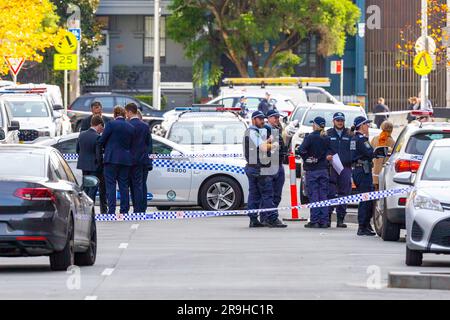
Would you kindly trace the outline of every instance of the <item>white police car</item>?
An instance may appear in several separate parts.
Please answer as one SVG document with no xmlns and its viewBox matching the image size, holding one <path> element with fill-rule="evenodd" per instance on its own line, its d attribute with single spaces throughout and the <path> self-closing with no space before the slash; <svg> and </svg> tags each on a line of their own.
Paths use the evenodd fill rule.
<svg viewBox="0 0 450 320">
<path fill-rule="evenodd" d="M 208 158 L 201 158 L 201 154 L 194 152 L 190 149 L 167 140 L 161 137 L 153 135 L 153 152 L 155 159 L 153 159 L 153 170 L 149 172 L 147 183 L 148 191 L 148 202 L 150 206 L 155 206 L 159 209 L 167 210 L 171 207 L 194 206 L 200 206 L 207 210 L 216 211 L 233 210 L 243 207 L 248 196 L 248 183 L 244 172 L 245 160 L 241 158 L 236 158 L 232 153 L 222 157 Z M 68 162 L 77 177 L 81 181 L 82 172 L 76 168 L 77 164 L 76 146 L 79 133 L 74 133 L 68 135 L 38 142 L 42 145 L 52 146 L 59 150 Z"/>
</svg>

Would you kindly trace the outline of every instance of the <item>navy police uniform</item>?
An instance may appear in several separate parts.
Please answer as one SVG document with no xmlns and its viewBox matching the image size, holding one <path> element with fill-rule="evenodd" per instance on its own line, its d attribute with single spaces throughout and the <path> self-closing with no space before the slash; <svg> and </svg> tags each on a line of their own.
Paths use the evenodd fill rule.
<svg viewBox="0 0 450 320">
<path fill-rule="evenodd" d="M 345 197 L 351 194 L 352 186 L 352 156 L 350 146 L 353 134 L 349 129 L 344 127 L 341 131 L 333 127 L 326 132 L 330 139 L 330 155 L 338 155 L 344 168 L 342 172 L 339 175 L 334 168 L 330 165 L 329 188 L 328 199 L 334 199 L 340 197 Z M 336 207 L 337 219 L 337 227 L 345 227 L 347 226 L 343 223 L 347 212 L 347 205 L 339 205 Z M 338 112 L 333 115 L 333 120 L 341 120 L 345 121 L 345 116 L 342 112 Z M 331 215 L 334 211 L 334 207 L 329 207 L 330 221 L 331 219 Z"/>
<path fill-rule="evenodd" d="M 321 131 L 317 130 L 306 136 L 302 144 L 296 149 L 296 154 L 302 157 L 304 166 L 308 195 L 309 199 L 312 203 L 327 200 L 328 198 L 328 188 L 329 180 L 327 155 L 329 151 L 329 137 L 321 135 Z M 310 221 L 305 227 L 314 228 L 329 228 L 329 215 L 327 206 L 322 208 L 311 208 Z M 325 128 L 325 119 L 321 117 L 316 117 L 312 122 L 322 128 Z"/>
<path fill-rule="evenodd" d="M 374 158 L 374 150 L 369 141 L 368 137 L 357 131 L 351 141 L 352 161 L 353 165 L 353 180 L 356 186 L 358 193 L 374 192 L 374 188 L 372 174 L 372 161 Z M 371 229 L 370 222 L 373 212 L 373 201 L 365 201 L 359 203 L 358 210 L 358 225 L 359 223 L 358 235 L 374 235 Z M 361 125 L 372 122 L 361 116 L 356 118 L 354 122 L 354 126 L 357 130 Z"/>
</svg>

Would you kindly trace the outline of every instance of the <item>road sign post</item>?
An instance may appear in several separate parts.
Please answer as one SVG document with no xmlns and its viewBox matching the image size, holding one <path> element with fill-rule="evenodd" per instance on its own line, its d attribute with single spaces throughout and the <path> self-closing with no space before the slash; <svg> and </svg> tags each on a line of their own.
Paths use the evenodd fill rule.
<svg viewBox="0 0 450 320">
<path fill-rule="evenodd" d="M 421 23 L 422 21 L 421 29 L 422 37 L 425 41 L 425 52 L 429 52 L 428 29 L 428 0 L 421 0 L 421 16 L 422 14 Z M 421 90 L 420 94 L 421 104 L 421 110 L 426 110 L 428 105 L 428 94 L 429 84 L 428 75 L 424 74 L 421 78 Z"/>
<path fill-rule="evenodd" d="M 67 26 L 69 31 L 74 34 L 77 39 L 76 53 L 79 58 L 81 53 L 80 46 L 81 42 L 80 41 L 82 37 L 81 30 L 81 12 L 80 7 L 72 3 L 71 2 L 68 6 L 66 13 L 70 15 L 67 21 Z M 77 68 L 70 71 L 70 84 L 71 88 L 70 93 L 70 102 L 74 101 L 81 93 L 80 86 L 80 59 L 77 59 Z"/>
</svg>

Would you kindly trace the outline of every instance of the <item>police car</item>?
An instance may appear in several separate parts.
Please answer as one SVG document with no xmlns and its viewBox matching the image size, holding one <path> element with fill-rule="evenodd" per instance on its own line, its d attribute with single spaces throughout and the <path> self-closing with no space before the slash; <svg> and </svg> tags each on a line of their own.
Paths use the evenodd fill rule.
<svg viewBox="0 0 450 320">
<path fill-rule="evenodd" d="M 19 132 L 20 126 L 19 122 L 13 120 L 13 117 L 10 109 L 8 105 L 2 100 L 0 95 L 0 144 L 14 144 L 19 142 Z"/>
<path fill-rule="evenodd" d="M 423 157 L 431 143 L 436 140 L 446 139 L 450 139 L 450 123 L 444 123 L 434 122 L 422 123 L 415 121 L 406 126 L 400 134 L 393 148 L 393 151 L 389 159 L 385 164 L 379 176 L 379 190 L 386 190 L 403 187 L 402 185 L 395 182 L 394 178 L 396 174 L 407 172 L 415 173 L 419 170 Z M 405 227 L 405 210 L 407 199 L 407 195 L 399 195 L 375 201 L 374 210 L 374 222 L 375 230 L 380 237 L 386 241 L 398 241 L 400 236 L 400 230 Z"/>
<path fill-rule="evenodd" d="M 53 137 L 62 135 L 64 130 L 63 121 L 63 114 L 59 111 L 64 109 L 61 105 L 56 105 L 52 106 L 48 99 L 43 94 L 46 89 L 18 90 L 4 90 L 0 91 L 2 101 L 8 106 L 11 111 L 14 120 L 18 121 L 20 125 L 19 141 L 25 143 L 31 143 L 35 142 L 39 139 Z"/>
<path fill-rule="evenodd" d="M 352 127 L 355 117 L 362 116 L 368 118 L 363 108 L 343 105 L 332 105 L 328 103 L 316 103 L 318 104 L 300 105 L 298 106 L 291 115 L 288 120 L 289 125 L 285 128 L 287 132 L 294 131 L 290 145 L 292 152 L 295 153 L 296 148 L 302 143 L 306 134 L 312 133 L 312 126 L 311 121 L 318 116 L 325 118 L 326 122 L 326 130 L 333 127 L 333 115 L 337 112 L 342 112 L 346 117 L 346 127 Z M 308 202 L 307 191 L 302 170 L 301 159 L 297 157 L 296 162 L 296 177 L 301 179 L 300 188 L 301 192 L 300 193 L 302 203 Z M 368 130 L 370 135 L 369 140 L 370 140 L 382 131 L 373 127 Z"/>
<path fill-rule="evenodd" d="M 159 209 L 166 210 L 171 207 L 200 206 L 204 209 L 214 211 L 233 210 L 243 207 L 248 196 L 248 183 L 244 171 L 245 159 L 230 154 L 226 155 L 222 151 L 223 157 L 203 158 L 203 154 L 196 153 L 186 146 L 177 144 L 161 137 L 153 135 L 153 170 L 149 172 L 147 186 L 149 191 L 147 198 L 150 206 L 155 206 Z M 76 146 L 79 133 L 74 133 L 68 135 L 38 142 L 42 145 L 52 146 L 59 150 L 67 161 L 80 182 L 81 180 L 82 172 L 76 168 L 77 162 Z"/>
</svg>

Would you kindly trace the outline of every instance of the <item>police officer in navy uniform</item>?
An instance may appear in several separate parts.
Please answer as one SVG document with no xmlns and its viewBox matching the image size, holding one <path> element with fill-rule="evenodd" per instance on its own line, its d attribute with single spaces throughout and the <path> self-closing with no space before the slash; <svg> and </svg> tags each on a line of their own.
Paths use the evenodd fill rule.
<svg viewBox="0 0 450 320">
<path fill-rule="evenodd" d="M 260 111 L 255 111 L 252 115 L 252 125 L 246 131 L 243 144 L 245 157 L 247 162 L 245 169 L 249 184 L 248 210 L 274 208 L 273 195 L 273 171 L 271 167 L 270 157 L 273 143 L 272 142 L 273 138 L 268 135 L 268 131 L 264 123 L 265 115 Z M 284 224 L 278 219 L 278 213 L 275 209 L 274 211 L 264 212 L 260 212 L 260 221 L 257 213 L 249 213 L 250 221 L 249 228 L 265 227 L 278 228 L 284 228 L 288 226 Z"/>
<path fill-rule="evenodd" d="M 240 116 L 245 118 L 247 115 L 249 111 L 247 105 L 247 98 L 245 96 L 241 96 L 240 99 L 240 101 L 236 104 L 236 108 L 240 108 L 242 110 L 239 113 Z"/>
<path fill-rule="evenodd" d="M 313 132 L 305 137 L 304 141 L 296 150 L 296 154 L 302 157 L 304 166 L 308 196 L 312 203 L 328 200 L 329 174 L 327 156 L 329 153 L 329 138 L 325 131 L 326 120 L 322 117 L 317 117 L 312 121 L 313 125 Z M 322 208 L 311 208 L 310 222 L 305 225 L 306 228 L 329 228 L 329 210 L 327 206 Z"/>
<path fill-rule="evenodd" d="M 372 121 L 360 116 L 355 119 L 352 130 L 356 130 L 355 134 L 351 141 L 352 160 L 353 176 L 353 180 L 357 188 L 357 193 L 364 193 L 374 191 L 374 188 L 372 174 L 372 161 L 374 158 L 374 149 L 370 144 L 368 139 L 369 133 L 369 125 Z M 362 236 L 374 236 L 375 234 L 370 224 L 370 221 L 372 217 L 373 201 L 364 201 L 359 203 L 358 210 L 358 222 L 359 226 L 357 235 Z"/>
<path fill-rule="evenodd" d="M 339 197 L 345 197 L 351 194 L 352 186 L 352 156 L 350 148 L 350 145 L 353 134 L 350 129 L 345 127 L 345 115 L 341 112 L 336 112 L 333 117 L 333 121 L 334 127 L 328 130 L 327 133 L 330 139 L 330 150 L 328 160 L 331 160 L 333 155 L 337 154 L 344 168 L 342 172 L 339 175 L 334 168 L 330 164 L 329 189 L 328 198 L 333 199 Z M 337 219 L 337 228 L 346 228 L 347 226 L 344 222 L 347 211 L 347 205 L 340 205 L 336 207 Z M 331 216 L 334 210 L 334 207 L 329 207 L 330 222 L 331 220 Z"/>
</svg>

